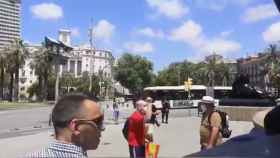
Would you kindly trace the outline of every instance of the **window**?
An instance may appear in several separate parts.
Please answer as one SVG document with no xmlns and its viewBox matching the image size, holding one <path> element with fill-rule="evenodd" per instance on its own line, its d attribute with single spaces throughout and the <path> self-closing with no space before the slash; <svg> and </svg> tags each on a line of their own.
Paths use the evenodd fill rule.
<svg viewBox="0 0 280 158">
<path fill-rule="evenodd" d="M 64 73 L 68 71 L 68 64 L 67 63 L 62 65 L 62 70 Z"/>
<path fill-rule="evenodd" d="M 74 73 L 75 71 L 75 61 L 71 60 L 73 61 L 70 61 L 70 73 Z"/>
<path fill-rule="evenodd" d="M 78 61 L 77 64 L 77 74 L 79 77 L 82 73 L 82 61 Z"/>
</svg>

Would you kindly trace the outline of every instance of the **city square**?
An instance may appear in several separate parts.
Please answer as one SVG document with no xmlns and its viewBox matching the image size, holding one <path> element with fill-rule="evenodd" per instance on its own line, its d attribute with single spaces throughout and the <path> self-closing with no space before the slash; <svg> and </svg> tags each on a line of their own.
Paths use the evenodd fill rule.
<svg viewBox="0 0 280 158">
<path fill-rule="evenodd" d="M 196 111 L 180 110 L 175 110 L 171 112 L 170 124 L 164 124 L 160 127 L 155 129 L 155 142 L 161 144 L 159 155 L 161 157 L 181 157 L 200 151 L 198 129 L 199 131 L 199 123 L 200 119 L 196 115 Z M 0 157 L 18 157 L 34 150 L 39 150 L 43 147 L 47 146 L 49 142 L 53 139 L 51 135 L 54 132 L 47 126 L 48 118 L 49 117 L 45 116 L 33 115 L 35 116 L 29 116 L 39 121 L 26 121 L 31 123 L 25 126 L 19 125 L 14 125 L 9 127 L 5 126 L 1 129 L 0 136 L 0 147 L 5 148 L 5 152 L 1 152 Z M 121 124 L 115 125 L 113 121 L 112 110 L 108 110 L 105 115 L 105 120 L 106 128 L 102 135 L 102 140 L 99 149 L 95 151 L 88 151 L 88 157 L 128 157 L 128 146 L 126 141 L 122 135 L 121 131 L 125 118 L 134 110 L 125 108 L 121 110 Z M 233 136 L 236 136 L 249 133 L 253 126 L 253 122 L 240 122 L 231 122 L 231 126 L 234 131 Z M 50 111 L 50 107 L 46 108 L 32 109 L 34 114 L 42 112 L 46 113 Z M 14 132 L 12 130 L 10 133 L 4 132 L 4 128 L 8 129 L 8 128 L 18 127 L 19 129 L 18 134 L 10 134 Z M 20 113 L 17 118 L 19 119 L 23 118 L 24 112 L 19 110 L 17 113 Z M 29 130 L 34 126 L 38 126 L 41 125 L 41 129 Z M 6 114 L 6 117 L 1 116 L 1 120 L 7 119 L 10 115 Z M 16 122 L 16 120 L 11 120 L 12 122 Z M 1 122 L 1 124 L 5 124 Z M 13 113 L 17 112 L 10 112 Z"/>
<path fill-rule="evenodd" d="M 280 24 L 279 20 L 280 0 L 267 1 L 263 0 L 206 0 L 186 1 L 182 0 L 102 1 L 83 0 L 83 2 L 62 0 L 58 1 L 46 0 L 29 1 L 25 0 L 0 0 L 0 157 L 23 157 L 30 153 L 29 157 L 168 157 L 205 157 L 210 156 L 225 157 L 229 156 L 236 157 L 248 156 L 255 157 L 273 157 L 280 152 L 274 148 L 278 145 L 280 106 Z M 45 149 L 37 153 L 41 149 Z"/>
</svg>

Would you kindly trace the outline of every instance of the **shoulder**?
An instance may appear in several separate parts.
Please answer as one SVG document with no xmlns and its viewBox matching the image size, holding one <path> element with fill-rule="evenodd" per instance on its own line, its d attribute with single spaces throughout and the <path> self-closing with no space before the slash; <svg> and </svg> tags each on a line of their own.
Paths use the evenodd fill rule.
<svg viewBox="0 0 280 158">
<path fill-rule="evenodd" d="M 143 119 L 144 121 L 144 116 L 142 115 L 138 112 L 134 112 L 129 118 L 131 120 L 139 120 Z"/>
<path fill-rule="evenodd" d="M 212 113 L 210 117 L 209 115 L 210 118 L 209 118 L 211 125 L 215 126 L 219 126 L 222 120 L 220 115 L 218 111 L 217 113 L 216 111 Z"/>
<path fill-rule="evenodd" d="M 23 157 L 21 158 L 41 158 L 50 157 L 51 155 L 48 151 L 47 149 L 42 149 L 42 150 L 31 153 L 29 153 Z"/>
</svg>

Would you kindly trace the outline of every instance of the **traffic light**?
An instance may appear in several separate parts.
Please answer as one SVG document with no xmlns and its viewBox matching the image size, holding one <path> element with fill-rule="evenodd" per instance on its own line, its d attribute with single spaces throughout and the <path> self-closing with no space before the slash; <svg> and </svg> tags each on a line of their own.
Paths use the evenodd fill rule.
<svg viewBox="0 0 280 158">
<path fill-rule="evenodd" d="M 188 91 L 190 90 L 193 83 L 192 84 L 192 79 L 190 78 L 188 78 L 188 80 L 184 82 L 185 90 Z"/>
</svg>

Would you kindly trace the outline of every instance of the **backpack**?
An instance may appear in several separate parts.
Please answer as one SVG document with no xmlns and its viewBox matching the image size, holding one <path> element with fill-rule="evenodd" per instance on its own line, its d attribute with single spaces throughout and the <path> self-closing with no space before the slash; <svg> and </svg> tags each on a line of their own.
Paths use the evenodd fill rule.
<svg viewBox="0 0 280 158">
<path fill-rule="evenodd" d="M 208 121 L 211 125 L 210 120 L 210 119 L 213 113 L 215 112 L 219 113 L 219 114 L 221 118 L 221 128 L 219 130 L 223 138 L 229 138 L 231 136 L 232 130 L 229 129 L 229 117 L 227 113 L 222 111 L 216 110 L 214 111 L 210 114 L 208 118 Z"/>
<path fill-rule="evenodd" d="M 129 127 L 129 119 L 127 118 L 124 124 L 122 131 L 122 133 L 125 139 L 128 141 L 128 137 Z"/>
</svg>

